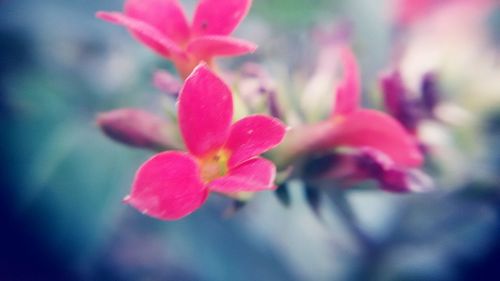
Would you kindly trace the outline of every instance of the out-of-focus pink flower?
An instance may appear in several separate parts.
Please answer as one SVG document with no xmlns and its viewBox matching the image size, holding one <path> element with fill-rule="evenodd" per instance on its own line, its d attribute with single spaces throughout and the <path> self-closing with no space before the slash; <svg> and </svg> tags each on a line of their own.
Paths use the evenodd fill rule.
<svg viewBox="0 0 500 281">
<path fill-rule="evenodd" d="M 379 152 L 387 157 L 395 167 L 405 169 L 420 167 L 423 162 L 423 156 L 415 139 L 396 119 L 385 113 L 376 110 L 360 108 L 360 79 L 356 59 L 350 48 L 343 46 L 339 50 L 344 72 L 343 79 L 335 91 L 334 101 L 330 117 L 328 119 L 312 125 L 308 125 L 296 128 L 290 132 L 287 141 L 288 149 L 297 155 L 305 155 L 321 152 L 329 152 L 336 148 L 344 147 L 356 150 L 368 149 Z"/>
<path fill-rule="evenodd" d="M 124 108 L 99 114 L 97 118 L 97 123 L 106 135 L 114 140 L 130 146 L 158 150 L 170 149 L 176 146 L 173 138 L 170 133 L 172 125 L 159 117 L 142 110 L 129 108 Z"/>
<path fill-rule="evenodd" d="M 397 25 L 403 27 L 412 25 L 433 15 L 437 11 L 444 7 L 457 6 L 459 5 L 467 8 L 471 10 L 476 9 L 482 9 L 491 6 L 496 1 L 488 0 L 394 0 L 394 19 Z"/>
<path fill-rule="evenodd" d="M 232 194 L 240 192 L 252 192 L 273 189 L 276 170 L 274 164 L 258 155 L 278 145 L 285 135 L 285 126 L 278 120 L 267 116 L 259 115 L 248 116 L 232 124 L 233 110 L 232 94 L 227 86 L 204 65 L 199 65 L 187 79 L 179 95 L 178 116 L 181 133 L 188 152 L 168 151 L 157 154 L 145 162 L 137 171 L 130 195 L 126 197 L 125 201 L 147 215 L 164 220 L 175 220 L 190 214 L 204 203 L 210 191 Z"/>
<path fill-rule="evenodd" d="M 328 149 L 341 146 L 352 147 L 370 147 L 381 151 L 397 163 L 405 166 L 416 167 L 422 164 L 423 158 L 414 139 L 402 126 L 397 120 L 385 113 L 370 109 L 364 109 L 359 107 L 360 100 L 359 96 L 360 88 L 358 67 L 355 56 L 348 47 L 341 47 L 340 56 L 344 70 L 344 76 L 343 80 L 336 90 L 332 112 L 330 118 L 322 122 L 302 128 L 296 131 L 308 136 L 308 140 L 304 140 L 302 148 L 308 152 Z"/>
<path fill-rule="evenodd" d="M 444 4 L 442 3 L 446 1 L 426 0 L 395 0 L 395 19 L 398 24 L 403 26 L 410 25 L 415 22 L 427 16 L 431 13 L 433 9 Z"/>
<path fill-rule="evenodd" d="M 233 38 L 229 36 L 249 11 L 252 0 L 200 0 L 195 11 L 193 21 L 189 23 L 178 0 L 126 0 L 123 12 L 98 12 L 96 17 L 113 23 L 125 26 L 137 39 L 162 56 L 173 61 L 180 75 L 185 78 L 201 60 L 211 64 L 214 57 L 221 56 L 235 56 L 250 53 L 256 49 L 256 45 L 250 42 Z"/>
</svg>

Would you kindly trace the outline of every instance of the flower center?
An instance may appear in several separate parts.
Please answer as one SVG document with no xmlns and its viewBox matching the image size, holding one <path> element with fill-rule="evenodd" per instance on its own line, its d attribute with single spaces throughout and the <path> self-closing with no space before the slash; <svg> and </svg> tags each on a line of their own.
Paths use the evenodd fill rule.
<svg viewBox="0 0 500 281">
<path fill-rule="evenodd" d="M 340 124 L 343 120 L 344 122 L 345 116 L 340 114 L 335 114 L 335 115 L 332 119 L 333 123 L 336 125 Z"/>
<path fill-rule="evenodd" d="M 202 180 L 206 183 L 223 176 L 227 173 L 228 169 L 227 163 L 229 159 L 229 153 L 224 150 L 219 150 L 214 153 L 210 153 L 205 157 L 201 159 L 201 174 Z"/>
</svg>

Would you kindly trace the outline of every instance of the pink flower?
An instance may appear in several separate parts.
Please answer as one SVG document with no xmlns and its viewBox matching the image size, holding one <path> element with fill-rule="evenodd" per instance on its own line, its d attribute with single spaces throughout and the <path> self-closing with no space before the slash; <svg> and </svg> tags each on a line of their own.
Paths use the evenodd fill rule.
<svg viewBox="0 0 500 281">
<path fill-rule="evenodd" d="M 332 132 L 333 134 L 330 145 L 335 146 L 366 147 L 377 149 L 384 153 L 396 163 L 402 165 L 412 167 L 416 167 L 422 164 L 423 158 L 417 143 L 412 135 L 408 133 L 400 123 L 388 114 L 376 110 L 359 108 L 360 97 L 360 91 L 359 72 L 355 56 L 349 48 L 345 47 L 340 50 L 340 55 L 344 70 L 344 80 L 337 89 L 336 96 L 330 120 L 326 121 L 333 123 L 335 128 Z"/>
<path fill-rule="evenodd" d="M 202 60 L 210 64 L 215 56 L 235 56 L 253 52 L 256 48 L 255 44 L 242 40 L 232 38 L 228 36 L 246 15 L 251 5 L 252 0 L 200 0 L 195 11 L 193 21 L 189 23 L 182 8 L 177 0 L 127 0 L 124 7 L 124 12 L 98 12 L 96 17 L 110 22 L 124 26 L 140 41 L 162 56 L 172 61 L 183 78 L 187 77 L 194 67 Z"/>
<path fill-rule="evenodd" d="M 394 0 L 394 19 L 397 25 L 405 27 L 413 25 L 434 15 L 435 13 L 443 8 L 448 8 L 452 6 L 461 6 L 470 12 L 476 10 L 486 9 L 494 4 L 495 1 L 489 0 L 443 0 L 439 1 L 433 0 Z"/>
<path fill-rule="evenodd" d="M 333 146 L 343 146 L 355 148 L 356 152 L 350 156 L 346 153 L 345 157 L 354 159 L 355 166 L 348 178 L 373 179 L 377 181 L 382 189 L 392 192 L 415 192 L 432 190 L 432 183 L 426 175 L 416 169 L 423 164 L 423 156 L 417 140 L 396 119 L 385 113 L 378 111 L 359 107 L 360 80 L 358 68 L 355 56 L 349 48 L 344 47 L 339 51 L 344 70 L 344 78 L 341 84 L 337 89 L 335 100 L 331 116 L 327 122 L 333 123 L 330 138 L 326 144 Z"/>
<path fill-rule="evenodd" d="M 304 157 L 303 176 L 308 181 L 337 179 L 342 181 L 357 182 L 361 180 L 372 179 L 377 180 L 384 190 L 396 192 L 423 190 L 427 188 L 415 184 L 425 181 L 415 180 L 416 168 L 423 164 L 423 157 L 417 142 L 414 137 L 395 119 L 386 113 L 370 109 L 360 108 L 360 80 L 356 59 L 349 47 L 342 46 L 338 49 L 344 72 L 344 77 L 340 84 L 335 90 L 331 114 L 327 119 L 317 123 L 294 128 L 287 135 L 287 140 L 279 147 L 285 156 L 280 161 L 281 166 L 289 164 L 298 157 Z"/>
<path fill-rule="evenodd" d="M 336 147 L 362 148 L 366 147 L 378 150 L 385 154 L 397 164 L 409 167 L 419 167 L 422 163 L 423 157 L 413 136 L 407 132 L 397 120 L 383 112 L 370 109 L 359 108 L 360 99 L 359 95 L 360 87 L 358 67 L 355 56 L 349 48 L 343 46 L 340 50 L 340 56 L 344 71 L 344 79 L 336 90 L 330 118 L 319 123 L 298 128 L 289 135 L 293 142 L 292 146 L 301 154 L 329 150 Z"/>
<path fill-rule="evenodd" d="M 285 126 L 276 119 L 261 115 L 248 116 L 232 124 L 233 110 L 232 94 L 226 85 L 204 65 L 199 65 L 187 79 L 179 95 L 178 114 L 181 134 L 188 152 L 168 151 L 157 154 L 145 162 L 136 173 L 131 193 L 124 201 L 142 212 L 158 219 L 173 220 L 186 216 L 201 206 L 205 201 L 210 191 L 232 194 L 240 192 L 252 192 L 273 189 L 276 169 L 273 163 L 263 158 L 258 157 L 258 155 L 278 145 L 285 135 Z"/>
</svg>

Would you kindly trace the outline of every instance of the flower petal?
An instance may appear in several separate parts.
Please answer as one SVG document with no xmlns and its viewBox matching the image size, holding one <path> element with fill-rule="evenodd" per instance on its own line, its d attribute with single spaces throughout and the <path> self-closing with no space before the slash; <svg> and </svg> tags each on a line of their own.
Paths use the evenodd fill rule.
<svg viewBox="0 0 500 281">
<path fill-rule="evenodd" d="M 417 169 L 403 169 L 395 167 L 391 169 L 387 169 L 384 174 L 382 179 L 379 179 L 379 184 L 382 189 L 389 192 L 399 193 L 406 192 L 429 192 L 435 190 L 435 186 L 433 181 L 431 177 L 421 171 Z"/>
<path fill-rule="evenodd" d="M 190 28 L 183 10 L 181 6 L 177 0 L 128 0 L 125 4 L 124 10 L 126 15 L 130 17 L 141 21 L 155 28 L 159 31 L 166 37 L 177 43 L 179 45 L 181 45 L 187 41 L 190 35 Z"/>
<path fill-rule="evenodd" d="M 421 83 L 421 88 L 422 102 L 423 108 L 428 114 L 432 115 L 433 111 L 438 105 L 440 101 L 441 91 L 438 78 L 439 79 L 438 75 L 434 72 L 428 72 L 423 75 Z"/>
<path fill-rule="evenodd" d="M 255 158 L 245 162 L 238 166 L 230 170 L 228 175 L 214 180 L 208 184 L 208 188 L 214 191 L 226 193 L 243 192 L 252 192 L 273 189 L 277 188 L 273 185 L 276 173 L 276 169 L 274 164 L 268 160 L 261 158 Z"/>
<path fill-rule="evenodd" d="M 380 84 L 384 97 L 384 104 L 387 112 L 397 120 L 410 132 L 416 132 L 419 123 L 424 116 L 425 118 L 425 113 L 422 109 L 422 105 L 416 100 L 411 100 L 408 96 L 408 91 L 405 86 L 399 71 L 396 70 L 381 77 Z"/>
<path fill-rule="evenodd" d="M 360 149 L 355 155 L 352 155 L 355 159 L 358 174 L 376 180 L 379 184 L 380 188 L 386 191 L 398 193 L 405 192 L 421 192 L 432 191 L 434 187 L 432 180 L 429 176 L 417 169 L 413 169 L 399 166 L 395 163 L 389 157 L 379 150 L 365 147 Z"/>
<path fill-rule="evenodd" d="M 346 47 L 342 47 L 340 50 L 340 58 L 344 71 L 344 76 L 343 80 L 339 86 L 337 87 L 334 99 L 334 107 L 333 114 L 340 114 L 344 115 L 352 112 L 358 108 L 359 102 L 360 80 L 358 66 L 355 56 L 350 48 Z"/>
<path fill-rule="evenodd" d="M 233 31 L 249 11 L 252 1 L 250 0 L 200 0 L 196 8 L 193 21 L 192 31 L 194 36 L 213 35 L 228 35 Z"/>
<path fill-rule="evenodd" d="M 386 154 L 396 163 L 402 165 L 410 167 L 416 167 L 422 164 L 423 158 L 418 146 L 413 137 L 394 119 L 385 113 L 373 110 L 363 109 L 351 114 L 340 120 L 333 138 L 333 145 L 343 145 L 357 147 L 369 147 L 377 149 Z"/>
<path fill-rule="evenodd" d="M 384 97 L 384 104 L 386 111 L 390 113 L 393 116 L 400 116 L 404 103 L 407 98 L 407 90 L 402 80 L 401 73 L 397 70 L 391 72 L 383 74 L 380 79 L 380 87 L 382 90 Z"/>
<path fill-rule="evenodd" d="M 232 95 L 229 89 L 223 81 L 213 73 L 202 63 L 193 72 L 186 80 L 179 97 L 179 123 L 181 132 L 186 145 L 189 151 L 196 156 L 202 156 L 214 150 L 222 147 L 228 138 L 233 111 Z"/>
<path fill-rule="evenodd" d="M 251 115 L 253 116 L 248 116 L 238 121 L 231 126 L 231 130 L 227 141 L 225 147 L 230 153 L 231 155 L 228 163 L 229 167 L 233 167 L 278 145 L 283 140 L 286 130 L 286 126 L 277 119 L 268 116 L 260 115 Z"/>
<path fill-rule="evenodd" d="M 395 14 L 394 16 L 397 24 L 404 26 L 410 25 L 424 18 L 429 14 L 439 1 L 429 0 L 421 0 L 417 1 L 411 0 L 399 0 L 394 2 Z"/>
<path fill-rule="evenodd" d="M 137 172 L 133 184 L 131 194 L 125 198 L 125 202 L 131 205 L 143 213 L 156 218 L 166 220 L 176 220 L 188 215 L 201 206 L 205 201 L 208 194 L 208 190 L 203 184 L 200 178 L 200 171 L 195 159 L 188 154 L 174 151 L 168 151 L 156 155 L 151 158 L 142 165 Z"/>
<path fill-rule="evenodd" d="M 135 36 L 142 42 L 162 56 L 169 58 L 175 57 L 176 58 L 186 58 L 183 52 L 177 44 L 154 27 L 146 23 L 117 12 L 99 12 L 95 15 L 100 19 L 127 27 L 132 33 Z"/>
<path fill-rule="evenodd" d="M 206 36 L 198 37 L 194 39 L 188 44 L 187 48 L 187 52 L 188 52 L 198 58 L 198 59 L 207 61 L 211 58 L 215 56 L 235 56 L 242 55 L 254 52 L 257 47 L 255 44 L 244 40 L 236 39 L 226 36 L 209 35 L 211 36 Z"/>
</svg>

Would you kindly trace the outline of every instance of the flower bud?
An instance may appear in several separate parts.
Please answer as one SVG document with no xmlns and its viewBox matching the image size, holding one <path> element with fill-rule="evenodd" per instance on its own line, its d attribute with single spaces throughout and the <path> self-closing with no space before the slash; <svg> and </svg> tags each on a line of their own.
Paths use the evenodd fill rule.
<svg viewBox="0 0 500 281">
<path fill-rule="evenodd" d="M 238 90 L 242 99 L 252 112 L 260 112 L 265 107 L 268 113 L 272 116 L 279 119 L 283 117 L 283 114 L 281 106 L 278 101 L 278 94 L 275 86 L 270 76 L 260 65 L 253 63 L 246 63 L 241 67 L 240 74 L 240 78 L 238 82 Z"/>
<path fill-rule="evenodd" d="M 436 74 L 432 72 L 429 72 L 424 75 L 422 79 L 421 85 L 422 103 L 424 109 L 428 114 L 432 114 L 434 108 L 438 105 L 439 101 L 439 94 L 440 92 L 438 82 L 438 78 Z"/>
<path fill-rule="evenodd" d="M 408 90 L 405 86 L 399 71 L 394 71 L 382 76 L 380 80 L 380 84 L 384 95 L 384 101 L 387 111 L 393 116 L 406 128 L 411 132 L 415 132 L 419 122 L 423 116 L 418 101 L 410 99 Z"/>
<path fill-rule="evenodd" d="M 147 112 L 138 109 L 124 108 L 99 114 L 97 117 L 97 123 L 104 133 L 109 137 L 114 140 L 130 146 L 158 150 L 164 150 L 173 148 L 174 146 L 170 124 L 164 120 Z"/>
<path fill-rule="evenodd" d="M 181 82 L 175 77 L 168 72 L 163 70 L 159 70 L 154 73 L 153 79 L 153 83 L 156 88 L 162 92 L 165 93 L 170 96 L 177 97 L 178 94 L 182 86 Z"/>
</svg>

